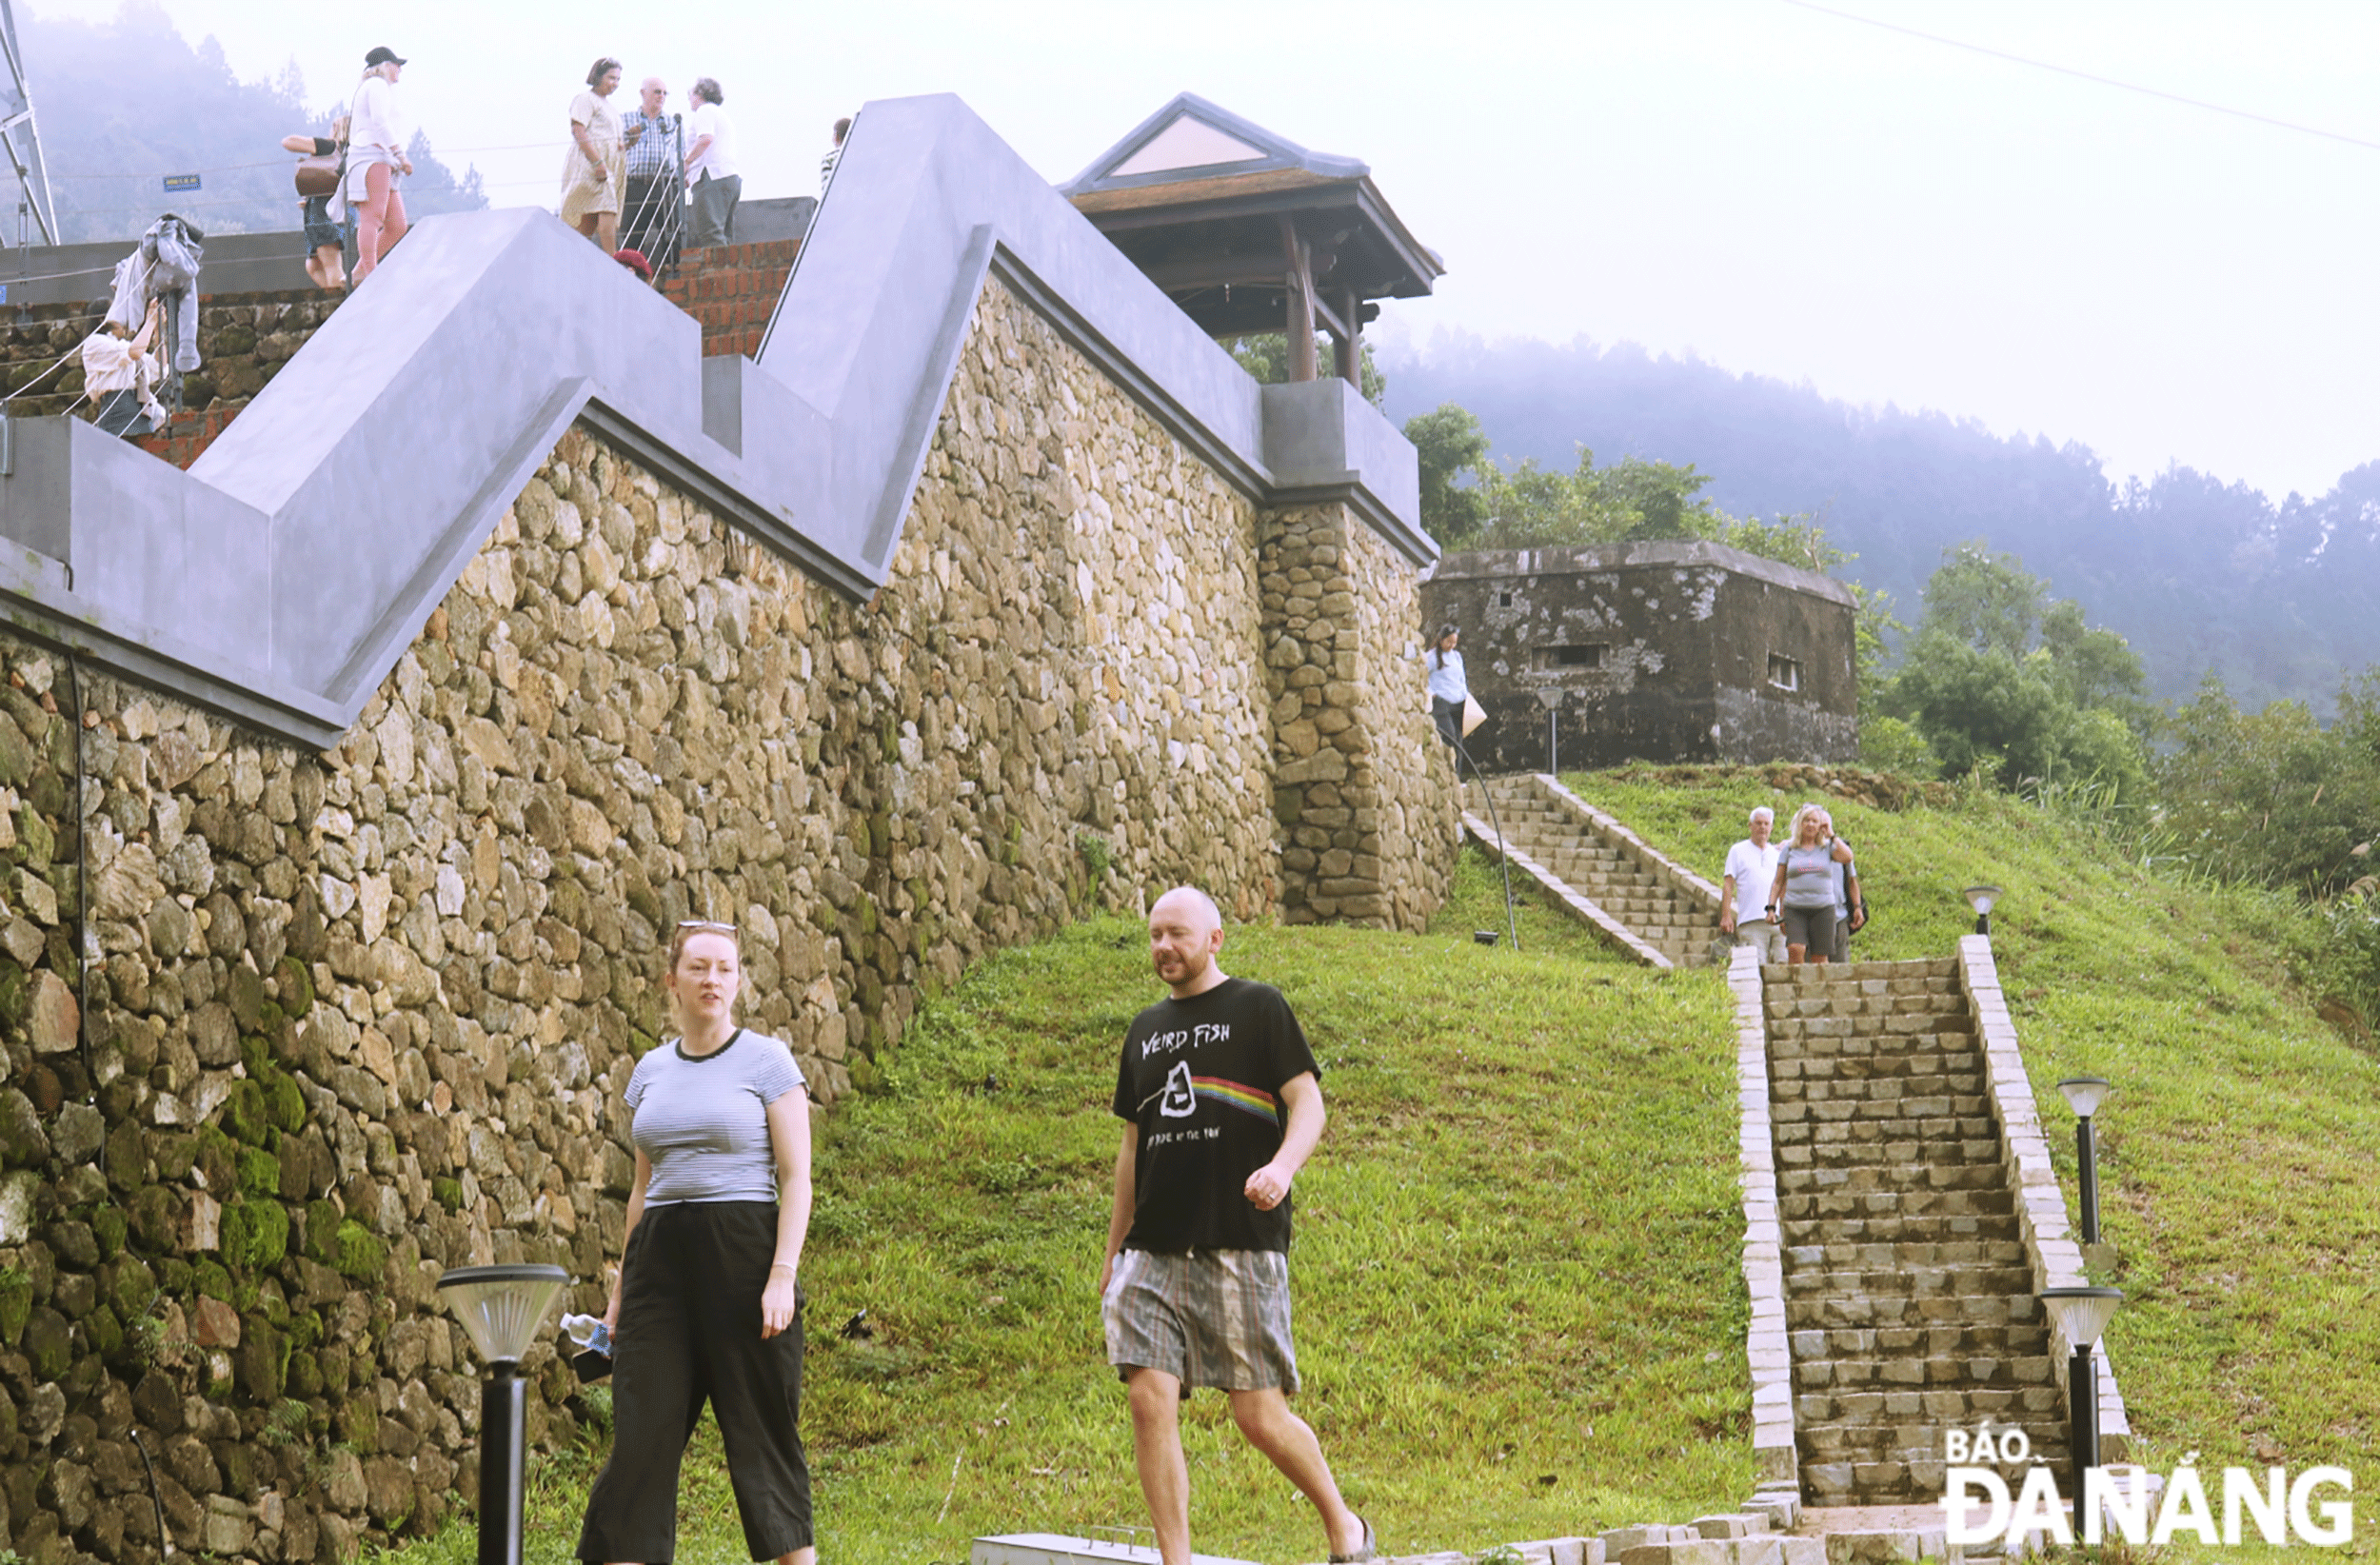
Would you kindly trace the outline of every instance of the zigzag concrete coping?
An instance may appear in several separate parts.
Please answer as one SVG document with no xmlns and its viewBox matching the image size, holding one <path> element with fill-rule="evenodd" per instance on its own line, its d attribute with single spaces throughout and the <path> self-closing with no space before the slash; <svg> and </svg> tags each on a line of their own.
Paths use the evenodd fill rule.
<svg viewBox="0 0 2380 1565">
<path fill-rule="evenodd" d="M 2001 1127 L 2004 1165 L 2014 1197 L 2015 1215 L 2037 1289 L 2088 1285 L 2082 1255 L 2071 1228 L 2016 1032 L 2006 1007 L 1989 938 L 1972 934 L 1959 940 L 1959 981 L 1974 1013 L 1985 1056 L 1992 1108 Z M 2104 1338 L 2093 1347 L 2097 1372 L 2100 1461 L 2118 1462 L 2129 1459 L 2131 1426 Z M 2068 1373 L 2073 1348 L 2053 1325 L 2053 1373 L 2072 1396 Z"/>
<path fill-rule="evenodd" d="M 1784 1293 L 1762 974 L 1757 947 L 1737 946 L 1732 955 L 1726 978 L 1735 1001 L 1739 1105 L 1739 1177 L 1746 1226 L 1742 1265 L 1750 1301 L 1746 1346 L 1752 1385 L 1753 1444 L 1756 1469 L 1762 1478 L 1795 1480 L 1798 1475 L 1790 1342 Z"/>
<path fill-rule="evenodd" d="M 1664 974 L 1674 969 L 1674 963 L 1666 956 L 1556 875 L 1551 868 L 1504 840 L 1488 821 L 1466 809 L 1460 817 L 1465 830 L 1487 850 L 1496 854 L 1537 882 L 1565 910 L 1640 962 Z"/>
<path fill-rule="evenodd" d="M 772 322 L 760 360 L 702 357 L 699 326 L 545 212 L 511 209 L 427 219 L 186 472 L 73 420 L 16 420 L 0 433 L 0 533 L 24 547 L 0 553 L 0 600 L 13 627 L 288 741 L 321 748 L 342 735 L 561 434 L 582 421 L 733 525 L 856 600 L 883 584 L 985 279 L 996 274 L 1226 480 L 1265 505 L 1343 501 L 1418 565 L 1438 553 L 1418 525 L 1418 475 L 1411 445 L 1339 380 L 1262 388 L 955 96 L 880 101 L 863 112 Z"/>
<path fill-rule="evenodd" d="M 1584 801 L 1558 782 L 1553 774 L 1533 774 L 1534 780 L 1558 802 L 1592 822 L 1597 833 L 1613 845 L 1637 860 L 1641 864 L 1670 879 L 1679 889 L 1705 901 L 1714 911 L 1722 908 L 1723 899 L 1719 887 L 1653 847 L 1616 818 Z"/>
</svg>

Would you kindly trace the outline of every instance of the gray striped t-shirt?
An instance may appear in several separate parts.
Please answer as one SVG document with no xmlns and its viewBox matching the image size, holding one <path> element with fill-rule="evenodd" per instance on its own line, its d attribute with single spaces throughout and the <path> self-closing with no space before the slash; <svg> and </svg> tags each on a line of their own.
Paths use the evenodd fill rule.
<svg viewBox="0 0 2380 1565">
<path fill-rule="evenodd" d="M 639 1060 L 624 1096 L 631 1119 L 631 1140 L 653 1166 L 645 1199 L 647 1206 L 693 1202 L 778 1200 L 777 1172 L 765 1119 L 766 1107 L 804 1083 L 787 1044 L 775 1037 L 739 1030 L 723 1049 L 700 1058 L 685 1057 L 676 1040 L 651 1050 Z"/>
</svg>

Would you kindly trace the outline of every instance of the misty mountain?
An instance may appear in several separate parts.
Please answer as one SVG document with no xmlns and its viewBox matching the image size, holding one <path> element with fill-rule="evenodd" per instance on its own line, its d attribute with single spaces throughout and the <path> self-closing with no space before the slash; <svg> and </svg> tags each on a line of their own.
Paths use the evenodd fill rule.
<svg viewBox="0 0 2380 1565">
<path fill-rule="evenodd" d="M 112 20 L 92 22 L 19 10 L 20 37 L 62 236 L 66 243 L 136 238 L 160 212 L 177 211 L 209 233 L 295 230 L 302 214 L 292 185 L 293 158 L 279 148 L 286 134 L 324 134 L 354 83 L 326 84 L 329 90 L 312 93 L 292 68 L 275 81 L 241 83 L 211 36 L 192 47 L 150 0 L 126 0 Z M 475 170 L 458 180 L 418 139 L 410 152 L 417 171 L 404 186 L 410 217 L 486 207 Z M 163 177 L 196 172 L 204 182 L 196 193 L 166 195 Z M 16 236 L 14 214 L 0 212 L 10 241 Z"/>
<path fill-rule="evenodd" d="M 1922 586 L 1948 546 L 1977 538 L 2021 557 L 2028 568 L 2132 643 L 2159 697 L 2183 697 L 2211 668 L 2245 704 L 2295 696 L 2329 713 L 2344 674 L 2380 661 L 2380 461 L 2350 471 L 2324 497 L 2273 499 L 2178 466 L 2146 483 L 2111 484 L 2089 446 L 1995 434 L 1977 422 L 1929 411 L 1860 408 L 1802 386 L 1623 345 L 1440 342 L 1426 355 L 1386 356 L 1386 412 L 1398 422 L 1452 400 L 1476 413 L 1505 464 L 1530 457 L 1566 470 L 1583 444 L 1600 464 L 1630 456 L 1692 465 L 1714 479 L 1706 494 L 1734 514 L 1809 513 L 1858 559 L 1838 573 L 1892 594 L 1903 620 L 1916 621 Z"/>
</svg>

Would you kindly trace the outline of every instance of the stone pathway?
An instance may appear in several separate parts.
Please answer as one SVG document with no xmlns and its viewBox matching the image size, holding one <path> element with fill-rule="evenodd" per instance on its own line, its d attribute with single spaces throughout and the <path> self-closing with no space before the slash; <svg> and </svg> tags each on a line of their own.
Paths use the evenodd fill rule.
<svg viewBox="0 0 2380 1565">
<path fill-rule="evenodd" d="M 1948 1431 L 2022 1430 L 2036 1459 L 2066 1462 L 2065 1396 L 2053 1374 L 2053 1347 L 2017 1218 L 1972 1008 L 1958 982 L 1955 960 L 1762 968 L 1784 1286 L 1800 1478 L 1814 1506 L 1905 1504 L 1939 1499 Z M 2024 1466 L 2009 1465 L 2002 1475 L 2021 1486 Z"/>
</svg>

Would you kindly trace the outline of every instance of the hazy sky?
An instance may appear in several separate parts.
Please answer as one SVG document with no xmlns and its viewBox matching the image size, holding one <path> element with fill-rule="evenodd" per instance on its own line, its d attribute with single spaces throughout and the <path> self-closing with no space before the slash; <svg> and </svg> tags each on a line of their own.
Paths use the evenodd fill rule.
<svg viewBox="0 0 2380 1565">
<path fill-rule="evenodd" d="M 484 170 L 498 204 L 552 204 L 566 101 L 598 52 L 683 88 L 697 72 L 719 76 L 744 144 L 747 196 L 809 193 L 830 119 L 870 98 L 955 91 L 1049 177 L 1062 180 L 1178 90 L 1192 89 L 1312 148 L 1364 157 L 1388 200 L 1450 267 L 1436 298 L 1391 307 L 1389 336 L 1425 350 L 1438 331 L 1624 342 L 1812 385 L 1853 402 L 1924 406 L 2094 446 L 2118 477 L 2178 461 L 2274 492 L 2325 490 L 2343 469 L 2380 456 L 2380 377 L 2372 374 L 2380 152 L 2075 80 L 1770 0 L 1423 4 L 1219 0 L 1163 6 L 1033 0 L 929 4 L 704 0 L 673 5 L 416 0 L 366 23 L 367 10 L 263 0 L 161 0 L 188 36 L 215 35 L 244 78 L 297 62 L 316 101 L 344 97 L 368 47 L 385 42 L 411 59 L 403 89 L 435 145 Z M 1840 10 L 2380 144 L 2380 6 L 2239 0 L 1841 0 Z M 98 10 L 111 0 L 19 0 L 37 13 Z"/>
</svg>

